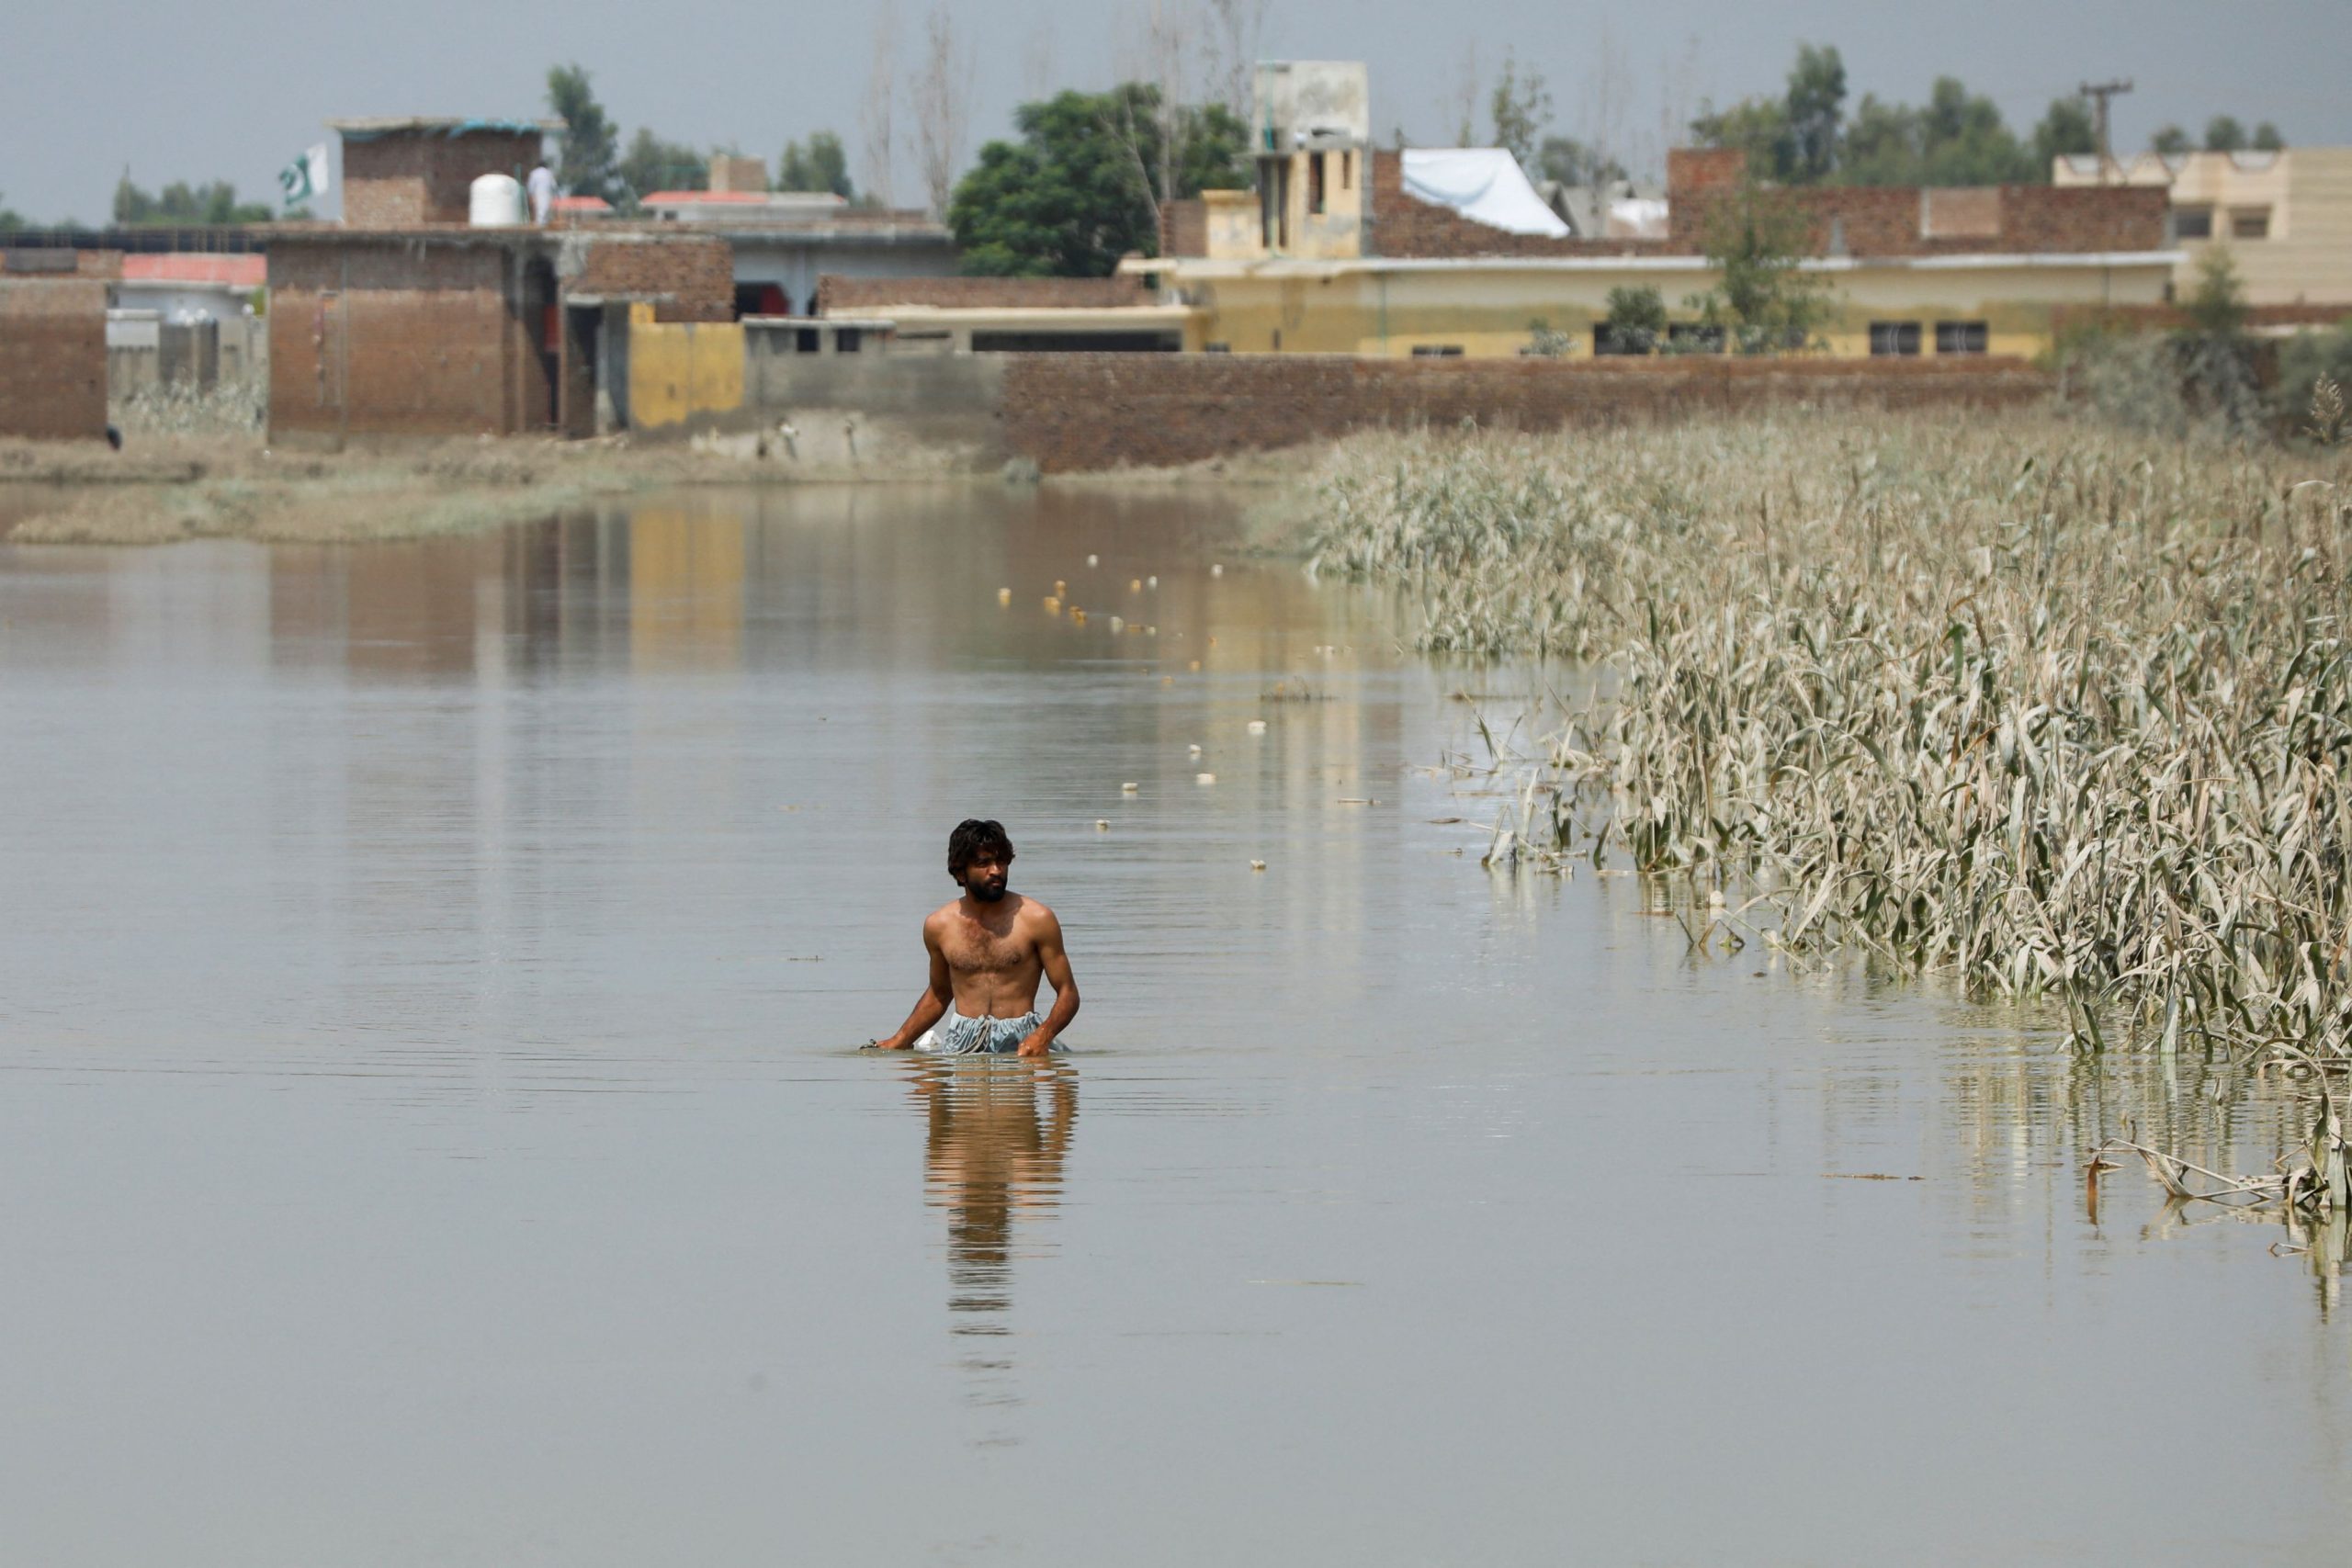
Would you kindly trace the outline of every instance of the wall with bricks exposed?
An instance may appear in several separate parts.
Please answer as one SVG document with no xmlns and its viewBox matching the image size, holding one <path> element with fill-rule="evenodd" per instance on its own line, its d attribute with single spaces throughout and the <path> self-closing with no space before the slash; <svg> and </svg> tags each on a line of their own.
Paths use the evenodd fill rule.
<svg viewBox="0 0 2352 1568">
<path fill-rule="evenodd" d="M 106 262 L 94 256 L 87 269 L 42 275 L 0 272 L 0 435 L 53 439 L 104 438 L 107 430 Z"/>
<path fill-rule="evenodd" d="M 538 131 L 508 132 L 482 130 L 455 136 L 431 131 L 397 132 L 365 138 L 347 135 L 343 140 L 344 224 L 354 229 L 408 227 L 424 223 L 464 223 L 469 220 L 471 181 L 483 174 L 501 173 L 522 178 L 541 158 L 542 137 Z"/>
<path fill-rule="evenodd" d="M 2007 186 L 1928 192 L 1914 187 L 1826 186 L 1775 188 L 1756 198 L 1786 206 L 1799 216 L 1808 254 L 1888 257 L 1977 253 L 2032 254 L 2160 251 L 2166 248 L 2165 193 L 2153 187 Z M 1737 149 L 1678 149 L 1669 154 L 1668 235 L 1664 241 L 1588 240 L 1513 234 L 1467 219 L 1453 209 L 1417 199 L 1403 191 L 1400 157 L 1392 152 L 1373 154 L 1374 204 L 1370 253 L 1395 257 L 1691 254 L 1702 253 L 1711 229 L 1749 197 L 1742 183 L 1745 157 Z"/>
<path fill-rule="evenodd" d="M 893 306 L 962 308 L 1069 309 L 1143 306 L 1153 302 L 1136 278 L 1121 276 L 1100 278 L 1041 278 L 968 276 L 881 278 L 826 274 L 819 278 L 818 305 L 820 315 L 853 314 L 865 310 L 885 310 Z"/>
<path fill-rule="evenodd" d="M 577 272 L 565 281 L 565 293 L 653 303 L 656 322 L 728 321 L 734 319 L 733 258 L 730 244 L 722 237 L 646 233 L 601 239 L 589 245 Z"/>
<path fill-rule="evenodd" d="M 273 245 L 270 254 L 270 419 L 272 436 L 437 436 L 513 432 L 547 424 L 553 397 L 536 349 L 539 323 L 526 310 L 510 308 L 520 264 L 499 245 L 435 243 L 414 236 L 404 240 Z"/>
<path fill-rule="evenodd" d="M 1277 449 L 1368 427 L 1453 424 L 1464 419 L 1524 429 L 1615 423 L 1792 403 L 1838 408 L 2000 407 L 2046 397 L 2051 378 L 2018 361 L 1920 362 L 1804 360 L 1404 361 L 1318 355 L 1006 355 L 1002 414 L 1006 446 L 1052 473 L 1177 465 L 1251 450 Z"/>
</svg>

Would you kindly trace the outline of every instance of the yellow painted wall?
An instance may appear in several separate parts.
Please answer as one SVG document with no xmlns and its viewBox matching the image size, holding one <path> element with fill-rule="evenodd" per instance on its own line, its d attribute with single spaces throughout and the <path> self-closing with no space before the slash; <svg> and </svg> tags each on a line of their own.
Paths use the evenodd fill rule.
<svg viewBox="0 0 2352 1568">
<path fill-rule="evenodd" d="M 639 302 L 630 305 L 628 355 L 629 415 L 632 426 L 648 431 L 692 423 L 696 418 L 740 412 L 745 400 L 745 344 L 742 326 L 735 322 L 667 323 L 656 322 L 652 305 Z"/>
<path fill-rule="evenodd" d="M 1692 319 L 1685 299 L 1711 288 L 1713 275 L 1704 270 L 1552 269 L 1532 266 L 1396 271 L 1342 270 L 1325 276 L 1252 276 L 1175 281 L 1201 309 L 1188 347 L 1222 344 L 1234 352 L 1301 352 L 1405 356 L 1417 346 L 1457 345 L 1468 356 L 1512 356 L 1530 346 L 1535 320 L 1569 337 L 1571 355 L 1590 355 L 1594 324 L 1606 318 L 1608 291 L 1618 287 L 1653 287 L 1665 298 L 1674 320 Z M 2035 355 L 2051 346 L 2053 313 L 2067 306 L 2152 304 L 2162 301 L 2168 269 L 2160 263 L 2112 269 L 2028 265 L 1950 269 L 1882 268 L 1828 275 L 1833 312 L 1822 333 L 1831 354 L 1867 355 L 1871 321 L 1917 321 L 1931 355 L 1935 323 L 1944 321 L 1986 321 L 1991 353 Z"/>
</svg>

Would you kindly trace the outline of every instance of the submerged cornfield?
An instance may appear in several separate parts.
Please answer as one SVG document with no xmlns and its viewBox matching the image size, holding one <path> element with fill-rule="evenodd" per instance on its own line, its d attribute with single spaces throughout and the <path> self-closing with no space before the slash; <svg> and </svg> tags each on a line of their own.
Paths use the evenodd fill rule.
<svg viewBox="0 0 2352 1568">
<path fill-rule="evenodd" d="M 2352 851 L 2352 648 L 2346 626 L 2352 471 L 2341 450 L 2254 450 L 2120 434 L 2051 417 L 1809 417 L 1537 436 L 1464 433 L 1363 437 L 1336 453 L 1318 487 L 1310 546 L 1319 570 L 1396 582 L 1419 600 L 1421 645 L 1469 656 L 1563 656 L 1596 669 L 1595 691 L 1530 758 L 1519 816 L 1498 837 L 1510 855 L 1611 859 L 1689 885 L 1696 940 L 1724 933 L 1804 953 L 1856 946 L 1905 970 L 1951 972 L 1984 992 L 2063 999 L 2076 1041 L 2089 1050 L 2142 1045 L 2312 1066 L 2352 1065 L 2352 909 L 2344 876 Z"/>
</svg>

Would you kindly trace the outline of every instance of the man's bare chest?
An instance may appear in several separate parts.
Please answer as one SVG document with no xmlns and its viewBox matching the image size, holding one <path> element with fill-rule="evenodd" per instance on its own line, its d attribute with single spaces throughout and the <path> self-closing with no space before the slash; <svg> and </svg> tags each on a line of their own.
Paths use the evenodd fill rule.
<svg viewBox="0 0 2352 1568">
<path fill-rule="evenodd" d="M 997 973 L 1022 969 L 1035 963 L 1035 943 L 1017 927 L 1001 934 L 972 922 L 951 927 L 943 939 L 942 951 L 951 969 L 960 973 Z"/>
</svg>

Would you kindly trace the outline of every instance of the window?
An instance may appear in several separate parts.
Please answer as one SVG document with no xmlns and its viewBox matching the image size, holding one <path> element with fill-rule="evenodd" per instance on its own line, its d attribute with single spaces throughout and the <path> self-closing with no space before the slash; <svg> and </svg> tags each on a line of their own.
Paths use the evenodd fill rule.
<svg viewBox="0 0 2352 1568">
<path fill-rule="evenodd" d="M 1340 155 L 1340 188 L 1344 191 L 1351 188 L 1352 166 L 1352 151 L 1343 151 Z"/>
<path fill-rule="evenodd" d="M 1982 355 L 1988 352 L 1989 335 L 1987 323 L 1981 321 L 1938 321 L 1936 329 L 1936 351 L 1938 355 Z"/>
<path fill-rule="evenodd" d="M 1896 355 L 1918 355 L 1921 351 L 1922 333 L 1920 324 L 1914 321 L 1873 321 L 1869 326 L 1870 353 L 1875 356 Z"/>
<path fill-rule="evenodd" d="M 1458 344 L 1417 344 L 1410 349 L 1412 357 L 1461 357 L 1464 354 L 1464 347 Z"/>
<path fill-rule="evenodd" d="M 1231 352 L 1230 344 L 1227 342 L 1210 342 L 1204 344 L 1204 352 L 1210 354 L 1227 354 Z"/>
<path fill-rule="evenodd" d="M 795 351 L 801 354 L 816 354 L 820 351 L 820 330 L 811 326 L 794 330 Z"/>
<path fill-rule="evenodd" d="M 1320 216 L 1326 209 L 1325 182 L 1326 178 L 1325 153 L 1317 152 L 1308 154 L 1308 212 Z"/>
<path fill-rule="evenodd" d="M 2174 208 L 2171 212 L 2172 231 L 2176 240 L 2204 240 L 2212 237 L 2212 209 L 2209 207 L 2183 207 Z"/>
<path fill-rule="evenodd" d="M 1669 353 L 1719 353 L 1724 351 L 1727 340 L 1724 327 L 1700 323 L 1680 322 L 1668 324 L 1667 340 Z"/>
<path fill-rule="evenodd" d="M 2256 240 L 2267 239 L 2269 232 L 2269 209 L 2235 209 L 2232 215 L 2232 237 L 2240 240 Z"/>
<path fill-rule="evenodd" d="M 861 351 L 862 329 L 852 327 L 838 328 L 836 339 L 836 353 L 850 354 Z"/>
</svg>

